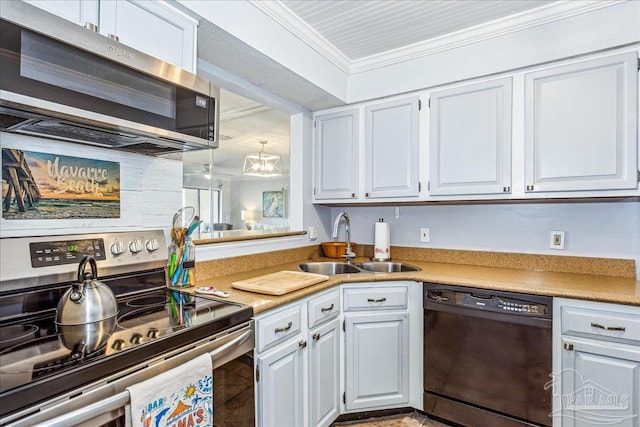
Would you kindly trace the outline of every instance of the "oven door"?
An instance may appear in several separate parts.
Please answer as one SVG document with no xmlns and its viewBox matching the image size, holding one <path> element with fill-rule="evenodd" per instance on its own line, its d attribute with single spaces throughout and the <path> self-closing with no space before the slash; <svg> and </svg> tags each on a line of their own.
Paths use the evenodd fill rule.
<svg viewBox="0 0 640 427">
<path fill-rule="evenodd" d="M 79 390 L 75 390 L 57 398 L 53 401 L 39 405 L 40 411 L 29 416 L 29 409 L 0 421 L 0 425 L 15 427 L 45 425 L 49 427 L 84 426 L 88 427 L 105 426 L 124 426 L 125 407 L 129 402 L 129 394 L 125 388 L 146 380 L 206 353 L 212 356 L 214 371 L 214 384 L 217 382 L 216 375 L 229 363 L 248 357 L 247 353 L 252 354 L 255 344 L 253 320 L 232 330 L 194 344 L 190 344 L 125 371 Z M 252 374 L 249 383 L 252 389 L 246 392 L 252 398 L 244 402 L 241 413 L 248 412 L 251 418 L 246 425 L 254 425 L 253 380 Z M 216 396 L 216 390 L 214 386 L 214 420 L 220 406 L 226 419 L 229 415 L 224 413 L 225 396 Z M 216 420 L 215 425 L 226 426 Z M 225 381 L 224 375 L 220 380 Z M 252 366 L 249 373 L 253 373 Z"/>
<path fill-rule="evenodd" d="M 495 426 L 551 425 L 551 390 L 544 390 L 551 371 L 551 321 L 534 324 L 525 324 L 521 318 L 502 314 L 493 314 L 470 309 L 451 308 L 443 304 L 435 309 L 424 309 L 424 410 L 429 414 L 466 425 Z"/>
</svg>

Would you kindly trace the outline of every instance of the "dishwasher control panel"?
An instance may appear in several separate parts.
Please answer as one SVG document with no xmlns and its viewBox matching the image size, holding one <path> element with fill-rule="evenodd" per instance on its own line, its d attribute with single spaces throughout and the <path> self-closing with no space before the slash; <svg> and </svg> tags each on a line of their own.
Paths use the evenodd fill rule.
<svg viewBox="0 0 640 427">
<path fill-rule="evenodd" d="M 424 283 L 425 306 L 440 304 L 496 312 L 500 312 L 523 316 L 551 317 L 551 297 L 513 293 L 509 292 L 442 285 L 430 283 Z"/>
</svg>

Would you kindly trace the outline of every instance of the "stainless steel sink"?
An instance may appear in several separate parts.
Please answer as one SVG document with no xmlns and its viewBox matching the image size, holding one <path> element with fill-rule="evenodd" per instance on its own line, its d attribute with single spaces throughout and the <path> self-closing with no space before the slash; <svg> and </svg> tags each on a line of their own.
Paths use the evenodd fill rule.
<svg viewBox="0 0 640 427">
<path fill-rule="evenodd" d="M 302 263 L 298 265 L 298 270 L 305 272 L 315 273 L 328 275 L 345 274 L 356 273 L 360 273 L 363 271 L 352 265 L 344 263 L 336 262 L 308 262 L 306 263 Z"/>
<path fill-rule="evenodd" d="M 370 272 L 378 272 L 383 273 L 400 272 L 421 271 L 421 268 L 413 265 L 404 263 L 394 262 L 373 261 L 371 262 L 358 263 L 354 265 L 363 270 Z"/>
</svg>

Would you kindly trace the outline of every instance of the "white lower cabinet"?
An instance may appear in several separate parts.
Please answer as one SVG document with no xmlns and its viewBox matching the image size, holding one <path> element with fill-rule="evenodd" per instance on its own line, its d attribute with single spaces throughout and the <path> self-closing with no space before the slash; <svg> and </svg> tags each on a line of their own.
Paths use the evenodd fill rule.
<svg viewBox="0 0 640 427">
<path fill-rule="evenodd" d="M 338 317 L 341 313 L 339 289 L 333 289 L 269 312 L 256 317 L 256 405 L 258 426 L 271 427 L 328 426 L 339 416 L 340 406 L 340 325 Z"/>
<path fill-rule="evenodd" d="M 259 374 L 258 383 L 258 425 L 280 427 L 290 426 L 292 427 L 304 425 L 303 371 L 304 367 L 304 341 L 291 340 L 277 347 L 268 353 L 257 358 L 257 365 Z"/>
<path fill-rule="evenodd" d="M 345 315 L 345 407 L 347 411 L 408 405 L 409 400 L 409 314 L 407 310 L 407 285 L 396 285 L 369 287 L 362 284 L 358 287 L 344 287 Z"/>
<path fill-rule="evenodd" d="M 328 323 L 320 326 L 309 332 L 309 387 L 310 421 L 309 425 L 327 427 L 339 416 L 340 410 L 340 323 L 339 319 L 334 319 Z"/>
<path fill-rule="evenodd" d="M 640 427 L 640 307 L 627 306 L 572 300 L 556 299 L 554 322 L 560 322 L 556 348 L 559 353 L 555 361 L 553 377 L 554 395 L 554 426 L 571 427 L 583 427 L 606 424 L 627 427 Z"/>
</svg>

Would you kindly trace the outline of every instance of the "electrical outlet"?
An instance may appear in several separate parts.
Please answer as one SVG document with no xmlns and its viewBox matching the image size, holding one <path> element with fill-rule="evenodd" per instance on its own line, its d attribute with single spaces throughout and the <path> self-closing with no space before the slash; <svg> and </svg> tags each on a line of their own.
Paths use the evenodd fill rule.
<svg viewBox="0 0 640 427">
<path fill-rule="evenodd" d="M 428 228 L 420 228 L 420 242 L 426 243 L 430 241 L 430 229 Z"/>
<path fill-rule="evenodd" d="M 564 249 L 565 241 L 565 232 L 563 231 L 551 231 L 550 234 L 550 248 L 553 249 L 557 249 L 562 250 Z"/>
</svg>

